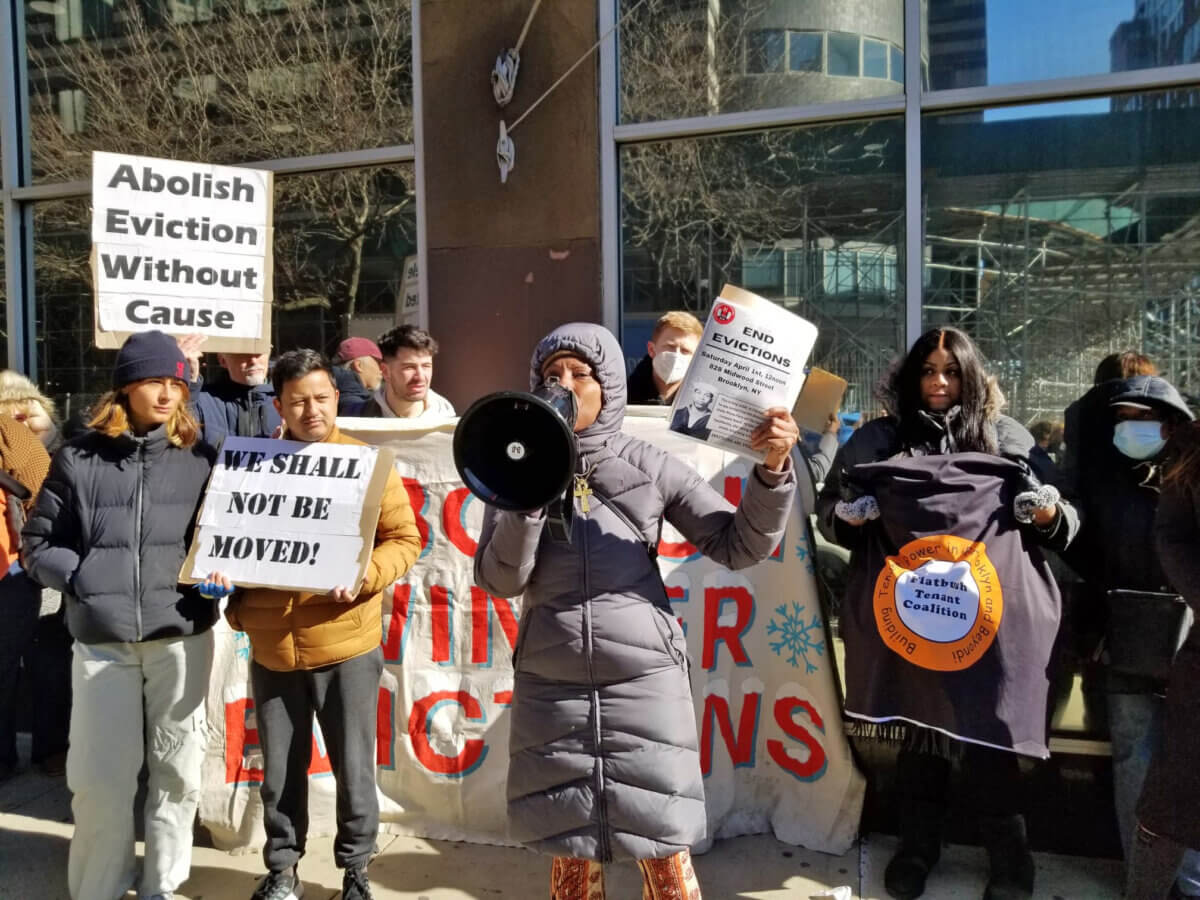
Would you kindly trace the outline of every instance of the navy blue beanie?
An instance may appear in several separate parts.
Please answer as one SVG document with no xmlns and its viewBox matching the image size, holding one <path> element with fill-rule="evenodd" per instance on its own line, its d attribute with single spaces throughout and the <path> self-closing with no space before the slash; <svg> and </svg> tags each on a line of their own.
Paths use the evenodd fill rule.
<svg viewBox="0 0 1200 900">
<path fill-rule="evenodd" d="M 113 384 L 116 389 L 143 379 L 168 377 L 176 378 L 185 382 L 189 381 L 189 364 L 174 338 L 158 330 L 132 334 L 119 350 L 113 374 Z"/>
</svg>

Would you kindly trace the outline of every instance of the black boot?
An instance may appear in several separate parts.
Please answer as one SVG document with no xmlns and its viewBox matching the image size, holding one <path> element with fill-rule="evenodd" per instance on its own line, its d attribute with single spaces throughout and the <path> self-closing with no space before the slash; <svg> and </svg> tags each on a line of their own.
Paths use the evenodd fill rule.
<svg viewBox="0 0 1200 900">
<path fill-rule="evenodd" d="M 980 820 L 981 836 L 989 857 L 990 875 L 982 900 L 1026 900 L 1033 897 L 1035 866 L 1028 842 L 1024 817 L 1020 815 L 998 817 L 985 817 Z"/>
<path fill-rule="evenodd" d="M 945 811 L 943 804 L 917 800 L 908 810 L 902 812 L 900 846 L 885 870 L 885 887 L 889 895 L 900 900 L 914 900 L 924 892 L 927 877 L 940 859 L 943 823 Z"/>
<path fill-rule="evenodd" d="M 940 858 L 943 824 L 946 812 L 950 767 L 948 759 L 934 753 L 905 748 L 897 759 L 895 794 L 899 809 L 899 826 L 900 846 L 885 871 L 885 887 L 889 895 L 900 900 L 912 900 L 924 893 L 926 878 Z"/>
</svg>

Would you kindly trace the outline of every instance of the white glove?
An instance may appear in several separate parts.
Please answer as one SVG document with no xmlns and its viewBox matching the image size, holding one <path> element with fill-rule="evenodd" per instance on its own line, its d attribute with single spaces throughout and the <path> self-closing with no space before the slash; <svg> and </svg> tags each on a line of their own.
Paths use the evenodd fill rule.
<svg viewBox="0 0 1200 900">
<path fill-rule="evenodd" d="M 1014 498 L 1013 505 L 1014 517 L 1020 524 L 1029 524 L 1033 522 L 1035 510 L 1055 506 L 1061 499 L 1059 491 L 1052 485 L 1042 485 L 1035 490 L 1019 492 Z"/>
<path fill-rule="evenodd" d="M 838 501 L 835 507 L 835 515 L 850 525 L 859 526 L 870 520 L 876 519 L 881 515 L 876 499 L 870 495 L 865 495 L 853 501 Z"/>
</svg>

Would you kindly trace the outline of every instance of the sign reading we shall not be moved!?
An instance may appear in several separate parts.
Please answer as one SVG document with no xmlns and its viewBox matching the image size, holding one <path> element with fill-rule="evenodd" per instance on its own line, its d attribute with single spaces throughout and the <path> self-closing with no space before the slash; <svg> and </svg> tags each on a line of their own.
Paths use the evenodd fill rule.
<svg viewBox="0 0 1200 900">
<path fill-rule="evenodd" d="M 201 334 L 208 337 L 204 349 L 219 352 L 263 352 L 269 347 L 272 286 L 272 238 L 273 174 L 267 171 L 98 152 L 93 154 L 92 272 L 95 295 L 95 344 L 102 349 L 118 348 L 129 334 L 155 329 L 171 334 Z"/>
<path fill-rule="evenodd" d="M 363 581 L 373 548 L 382 497 L 395 457 L 390 449 L 347 444 L 230 437 L 224 441 L 206 491 L 191 549 L 179 577 L 185 583 L 201 582 L 210 572 L 221 571 L 240 587 L 266 587 L 322 594 L 340 585 L 355 590 Z"/>
</svg>

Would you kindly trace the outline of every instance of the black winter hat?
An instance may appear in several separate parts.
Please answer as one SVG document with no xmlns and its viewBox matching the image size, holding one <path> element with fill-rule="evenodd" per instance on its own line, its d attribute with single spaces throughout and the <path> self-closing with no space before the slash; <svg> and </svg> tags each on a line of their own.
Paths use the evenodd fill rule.
<svg viewBox="0 0 1200 900">
<path fill-rule="evenodd" d="M 113 374 L 113 386 L 119 388 L 142 379 L 168 377 L 188 381 L 188 362 L 174 338 L 158 330 L 132 334 L 124 343 L 119 351 Z"/>
</svg>

